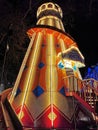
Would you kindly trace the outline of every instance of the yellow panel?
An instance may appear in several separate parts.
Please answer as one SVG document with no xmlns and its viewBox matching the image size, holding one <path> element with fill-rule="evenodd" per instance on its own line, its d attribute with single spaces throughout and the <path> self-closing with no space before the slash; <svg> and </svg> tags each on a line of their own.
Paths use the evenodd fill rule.
<svg viewBox="0 0 98 130">
<path fill-rule="evenodd" d="M 36 96 L 31 92 L 26 100 L 26 106 L 27 106 L 29 111 L 35 120 L 36 119 L 50 104 L 50 93 L 48 92 L 44 92 L 41 96 L 37 98 L 38 97 L 34 97 Z"/>
</svg>

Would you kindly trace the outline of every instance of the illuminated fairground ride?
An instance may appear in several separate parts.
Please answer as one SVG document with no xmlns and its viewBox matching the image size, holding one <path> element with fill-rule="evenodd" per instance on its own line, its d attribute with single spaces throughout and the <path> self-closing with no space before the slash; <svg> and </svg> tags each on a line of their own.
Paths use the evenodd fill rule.
<svg viewBox="0 0 98 130">
<path fill-rule="evenodd" d="M 57 4 L 50 2 L 43 4 L 38 8 L 37 15 L 37 25 L 29 30 L 27 33 L 30 39 L 30 43 L 27 50 L 18 75 L 14 86 L 12 89 L 8 89 L 2 92 L 1 96 L 0 105 L 0 130 L 82 130 L 97 130 L 97 125 L 98 119 L 97 115 L 98 111 L 98 95 L 97 86 L 98 84 L 96 80 L 92 79 L 87 79 L 83 80 L 80 73 L 79 68 L 84 67 L 84 58 L 79 50 L 77 45 L 73 38 L 66 33 L 63 25 L 61 20 L 63 15 L 61 8 Z"/>
</svg>

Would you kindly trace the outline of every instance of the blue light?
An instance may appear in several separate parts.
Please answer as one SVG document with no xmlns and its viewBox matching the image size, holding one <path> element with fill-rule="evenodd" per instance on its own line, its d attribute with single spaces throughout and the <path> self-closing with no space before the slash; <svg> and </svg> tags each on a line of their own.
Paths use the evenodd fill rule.
<svg viewBox="0 0 98 130">
<path fill-rule="evenodd" d="M 77 69 L 76 66 L 73 66 L 73 68 L 76 72 Z"/>
<path fill-rule="evenodd" d="M 59 62 L 58 65 L 59 68 L 62 69 L 64 68 L 64 64 L 61 62 Z"/>
<path fill-rule="evenodd" d="M 39 86 L 35 86 L 37 87 L 33 90 L 33 94 L 34 93 L 36 97 L 38 97 L 42 94 L 43 94 L 44 91 L 41 86 L 37 85 Z"/>
<path fill-rule="evenodd" d="M 92 78 L 96 80 L 98 80 L 98 65 L 91 67 L 88 68 L 86 73 L 84 79 Z"/>
</svg>

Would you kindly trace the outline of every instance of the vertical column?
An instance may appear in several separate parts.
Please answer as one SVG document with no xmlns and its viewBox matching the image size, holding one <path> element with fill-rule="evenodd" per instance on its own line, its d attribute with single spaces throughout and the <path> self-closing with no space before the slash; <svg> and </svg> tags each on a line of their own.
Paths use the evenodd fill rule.
<svg viewBox="0 0 98 130">
<path fill-rule="evenodd" d="M 47 38 L 47 45 L 46 56 L 47 60 L 46 58 L 47 61 L 46 62 L 47 66 L 46 71 L 46 80 L 47 90 L 50 94 L 50 99 L 51 113 L 51 124 L 53 128 L 53 122 L 54 118 L 53 115 L 54 117 L 53 112 L 53 108 L 54 94 L 57 88 L 57 84 L 58 80 L 57 78 L 56 63 L 56 57 L 55 44 L 55 40 L 53 35 L 51 34 L 47 34 L 46 40 Z"/>
<path fill-rule="evenodd" d="M 63 53 L 67 48 L 63 39 L 59 39 L 59 43 L 61 48 L 61 53 Z M 68 75 L 66 73 L 66 69 L 62 70 L 65 76 Z M 64 66 L 66 66 L 64 61 L 63 60 L 62 58 L 61 61 Z M 67 83 L 67 82 L 66 81 L 66 83 Z M 67 85 L 66 84 L 66 86 L 67 86 Z"/>
<path fill-rule="evenodd" d="M 47 42 L 46 40 L 47 44 L 46 55 L 46 62 L 47 66 L 46 73 L 46 81 L 47 89 L 49 92 L 51 87 L 52 91 L 53 91 L 56 89 L 57 85 L 57 80 L 56 82 L 57 78 L 56 65 L 56 55 L 55 44 L 55 40 L 53 35 L 51 34 L 47 34 L 46 38 Z"/>
<path fill-rule="evenodd" d="M 25 78 L 24 83 L 23 82 L 24 87 L 23 91 L 25 91 L 27 85 L 28 87 L 27 86 L 29 92 L 29 90 L 30 90 L 34 81 L 34 80 L 36 73 L 36 69 L 38 65 L 38 61 L 40 56 L 41 51 L 41 47 L 42 43 L 41 45 L 43 39 L 42 34 L 41 32 L 38 32 L 35 38 L 33 49 L 32 49 L 30 54 L 28 64 L 27 62 L 28 68 Z"/>
<path fill-rule="evenodd" d="M 33 84 L 36 76 L 34 76 L 38 73 L 36 73 L 39 59 L 40 58 L 41 48 L 43 37 L 42 38 L 42 33 L 40 32 L 39 31 L 36 35 L 34 42 L 34 44 L 33 48 L 30 53 L 29 58 L 27 65 L 28 66 L 25 77 L 24 76 L 23 87 L 23 93 L 21 99 L 22 100 L 20 114 L 19 113 L 19 118 L 21 118 L 22 109 L 25 103 L 29 96 L 29 93 L 32 89 L 32 85 L 34 88 Z"/>
<path fill-rule="evenodd" d="M 63 40 L 64 39 L 59 39 L 59 41 L 61 49 L 62 52 L 66 50 L 67 48 Z"/>
</svg>

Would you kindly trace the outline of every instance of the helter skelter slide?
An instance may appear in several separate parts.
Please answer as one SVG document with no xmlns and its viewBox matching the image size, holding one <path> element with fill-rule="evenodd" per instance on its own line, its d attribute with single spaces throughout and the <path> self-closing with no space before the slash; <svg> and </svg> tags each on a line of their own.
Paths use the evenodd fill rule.
<svg viewBox="0 0 98 130">
<path fill-rule="evenodd" d="M 83 67 L 85 66 L 84 62 L 84 58 L 79 49 L 74 39 L 68 34 L 65 31 L 62 21 L 63 14 L 61 8 L 57 4 L 50 2 L 42 4 L 37 11 L 37 23 L 35 27 L 29 29 L 27 33 L 30 39 L 30 42 L 19 72 L 16 80 L 15 84 L 12 89 L 4 90 L 1 95 L 0 106 L 0 130 L 82 130 L 97 130 L 97 109 L 98 94 L 97 88 L 98 82 L 92 79 L 83 80 L 80 73 L 79 68 Z"/>
</svg>

